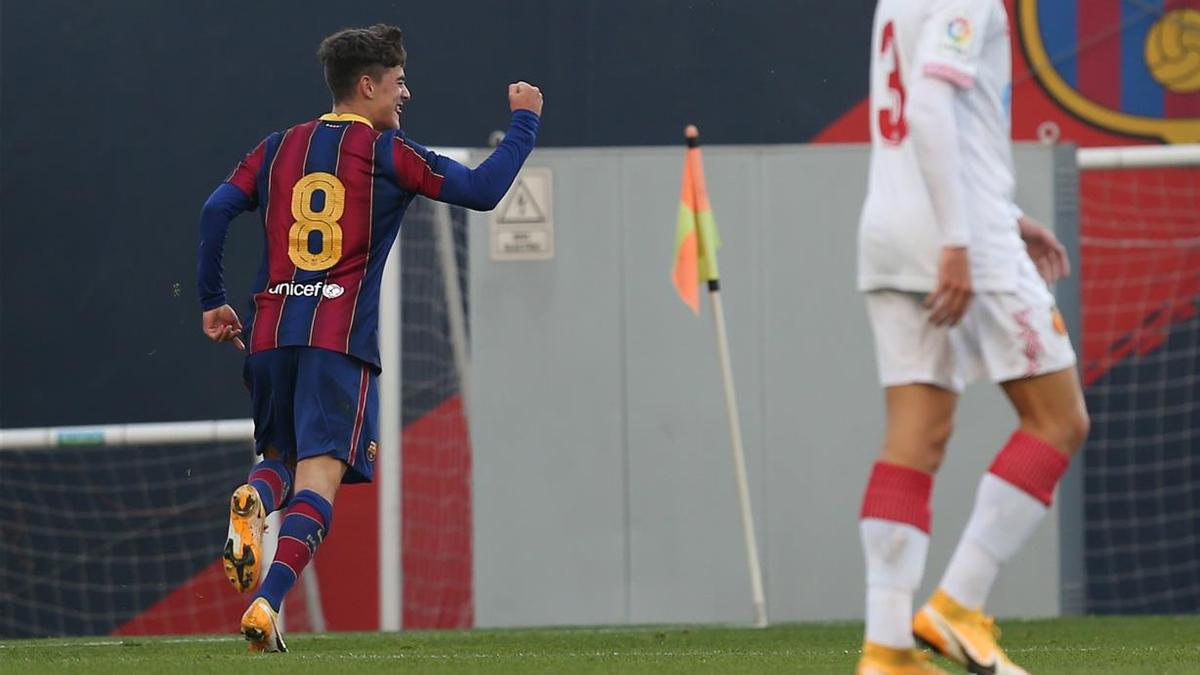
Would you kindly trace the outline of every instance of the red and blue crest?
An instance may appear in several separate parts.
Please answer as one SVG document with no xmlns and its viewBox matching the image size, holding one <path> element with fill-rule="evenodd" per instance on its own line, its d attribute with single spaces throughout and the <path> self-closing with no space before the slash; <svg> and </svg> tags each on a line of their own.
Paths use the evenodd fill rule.
<svg viewBox="0 0 1200 675">
<path fill-rule="evenodd" d="M 1200 0 L 1018 0 L 1016 13 L 1022 43 L 1032 71 L 1053 98 L 1072 113 L 1095 125 L 1121 133 L 1160 138 L 1170 142 L 1200 142 Z"/>
</svg>

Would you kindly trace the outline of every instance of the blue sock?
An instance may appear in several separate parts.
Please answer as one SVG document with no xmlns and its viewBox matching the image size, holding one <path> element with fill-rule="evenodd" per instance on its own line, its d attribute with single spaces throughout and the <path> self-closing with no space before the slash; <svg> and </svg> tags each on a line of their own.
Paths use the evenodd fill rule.
<svg viewBox="0 0 1200 675">
<path fill-rule="evenodd" d="M 284 598 L 329 532 L 332 520 L 333 510 L 332 504 L 314 491 L 302 490 L 294 496 L 282 523 L 274 560 L 256 596 L 265 598 L 277 612 Z"/>
<path fill-rule="evenodd" d="M 286 464 L 279 460 L 271 459 L 265 459 L 252 468 L 246 482 L 256 489 L 268 514 L 284 507 L 288 502 L 292 484 L 292 475 Z"/>
</svg>

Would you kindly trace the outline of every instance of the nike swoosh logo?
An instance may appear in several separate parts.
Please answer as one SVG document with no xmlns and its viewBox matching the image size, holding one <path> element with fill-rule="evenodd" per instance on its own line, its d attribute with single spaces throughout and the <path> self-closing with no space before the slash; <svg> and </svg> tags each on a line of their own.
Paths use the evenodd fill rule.
<svg viewBox="0 0 1200 675">
<path fill-rule="evenodd" d="M 935 620 L 946 635 L 955 642 L 960 652 L 964 655 L 968 662 L 968 668 L 969 672 L 981 675 L 995 675 L 998 665 L 998 658 L 994 656 L 990 665 L 986 665 L 979 662 L 973 658 L 965 643 L 959 639 L 948 623 L 944 621 L 939 614 L 934 613 Z"/>
</svg>

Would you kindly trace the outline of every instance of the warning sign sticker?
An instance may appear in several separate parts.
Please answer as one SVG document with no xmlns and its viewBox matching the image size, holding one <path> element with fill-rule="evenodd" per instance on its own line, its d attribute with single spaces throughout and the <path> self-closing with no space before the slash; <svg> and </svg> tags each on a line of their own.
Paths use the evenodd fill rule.
<svg viewBox="0 0 1200 675">
<path fill-rule="evenodd" d="M 525 167 L 517 177 L 508 192 L 490 215 L 491 235 L 491 257 L 495 260 L 545 260 L 553 257 L 553 175 L 551 169 L 544 167 Z"/>
</svg>

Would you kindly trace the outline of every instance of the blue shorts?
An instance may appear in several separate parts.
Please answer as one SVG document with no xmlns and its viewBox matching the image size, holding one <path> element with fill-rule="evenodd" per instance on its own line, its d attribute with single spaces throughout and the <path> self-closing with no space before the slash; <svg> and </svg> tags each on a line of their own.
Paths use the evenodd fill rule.
<svg viewBox="0 0 1200 675">
<path fill-rule="evenodd" d="M 268 448 L 275 448 L 288 463 L 315 456 L 332 455 L 349 466 L 343 483 L 369 482 L 373 479 L 374 465 L 379 446 L 377 375 L 372 366 L 351 356 L 321 348 L 301 347 L 283 347 L 251 354 L 245 360 L 244 377 L 251 394 L 255 429 L 256 451 L 261 454 Z"/>
</svg>

